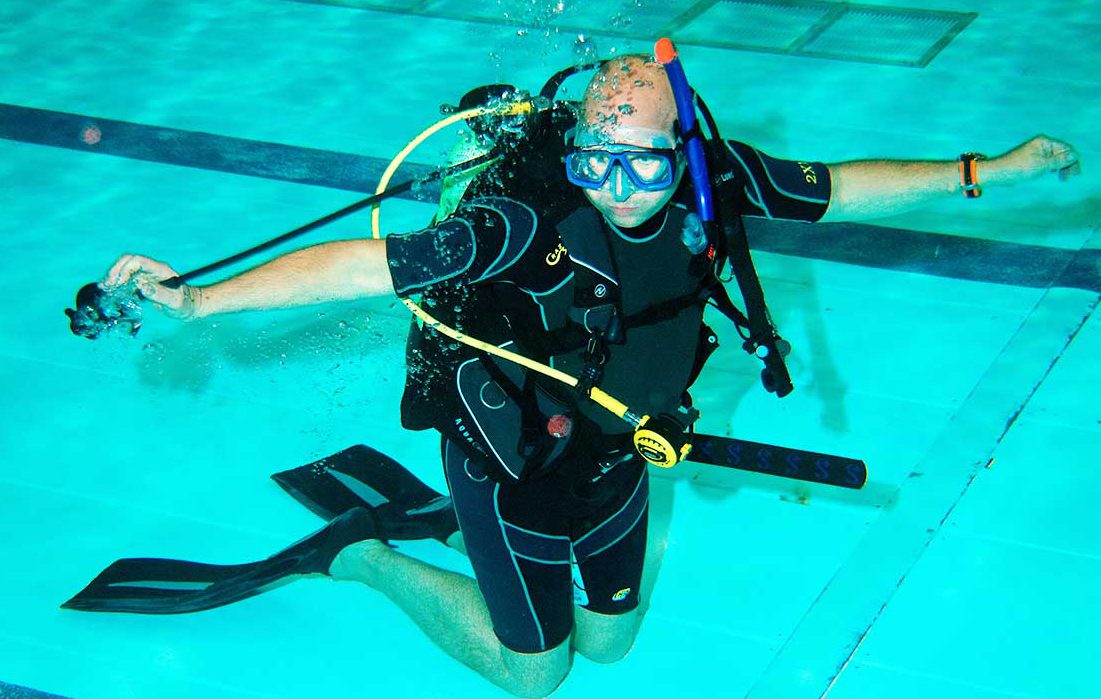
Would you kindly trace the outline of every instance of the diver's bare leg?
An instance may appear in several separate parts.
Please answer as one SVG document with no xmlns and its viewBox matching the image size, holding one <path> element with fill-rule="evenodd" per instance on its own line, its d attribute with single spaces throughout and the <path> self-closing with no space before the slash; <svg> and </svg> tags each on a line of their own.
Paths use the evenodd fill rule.
<svg viewBox="0 0 1101 699">
<path fill-rule="evenodd" d="M 503 646 L 494 633 L 488 610 L 475 580 L 467 576 L 441 569 L 400 553 L 374 539 L 347 546 L 335 559 L 330 572 L 334 578 L 362 582 L 382 592 L 396 604 L 444 651 L 508 692 L 521 697 L 543 697 L 553 692 L 569 672 L 571 661 L 569 640 L 548 651 L 532 654 L 516 653 Z"/>
</svg>

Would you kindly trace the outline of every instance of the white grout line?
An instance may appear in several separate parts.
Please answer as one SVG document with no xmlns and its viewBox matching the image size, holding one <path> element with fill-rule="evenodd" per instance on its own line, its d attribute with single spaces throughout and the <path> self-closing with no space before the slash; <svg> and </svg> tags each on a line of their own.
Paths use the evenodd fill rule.
<svg viewBox="0 0 1101 699">
<path fill-rule="evenodd" d="M 830 582 L 749 693 L 751 699 L 793 699 L 824 696 L 851 661 L 861 643 L 973 481 L 982 474 L 991 453 L 1013 420 L 1051 370 L 1051 358 L 1059 356 L 1099 303 L 1098 295 L 1052 288 L 1047 292 L 1007 344 L 915 470 L 925 472 L 925 477 L 905 482 L 898 505 L 877 520 Z"/>
</svg>

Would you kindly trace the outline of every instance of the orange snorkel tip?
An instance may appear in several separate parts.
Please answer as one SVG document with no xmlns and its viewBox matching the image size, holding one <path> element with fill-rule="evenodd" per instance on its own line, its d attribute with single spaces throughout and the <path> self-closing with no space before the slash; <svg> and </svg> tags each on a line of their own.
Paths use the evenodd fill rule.
<svg viewBox="0 0 1101 699">
<path fill-rule="evenodd" d="M 663 37 L 656 42 L 654 49 L 654 54 L 659 63 L 665 64 L 669 64 L 677 58 L 678 54 L 673 42 L 668 37 Z"/>
</svg>

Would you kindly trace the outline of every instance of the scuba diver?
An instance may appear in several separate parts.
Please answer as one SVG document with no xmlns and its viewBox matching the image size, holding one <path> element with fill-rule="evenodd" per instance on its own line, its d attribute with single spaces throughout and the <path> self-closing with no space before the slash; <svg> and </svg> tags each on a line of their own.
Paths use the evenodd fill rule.
<svg viewBox="0 0 1101 699">
<path fill-rule="evenodd" d="M 967 153 L 955 162 L 876 161 L 835 164 L 774 158 L 744 143 L 703 138 L 694 97 L 668 47 L 657 56 L 626 56 L 604 62 L 593 77 L 576 112 L 552 114 L 540 127 L 536 150 L 504 158 L 469 185 L 456 210 L 422 231 L 321 244 L 291 252 L 217 284 L 171 288 L 159 282 L 178 276 L 168 264 L 140 255 L 120 256 L 100 285 L 108 289 L 134 284 L 149 303 L 178 320 L 392 294 L 427 297 L 444 322 L 495 347 L 511 350 L 578 378 L 572 387 L 470 346 L 442 338 L 429 323 L 412 326 L 402 418 L 406 428 L 439 430 L 448 496 L 433 491 L 396 463 L 365 446 L 274 476 L 281 486 L 330 522 L 324 529 L 261 562 L 227 567 L 149 558 L 120 560 L 64 606 L 82 610 L 174 613 L 206 609 L 242 599 L 298 575 L 317 574 L 364 583 L 392 599 L 443 650 L 515 696 L 549 695 L 568 675 L 574 652 L 602 664 L 617 661 L 630 651 L 642 620 L 639 592 L 647 544 L 648 468 L 633 428 L 585 397 L 599 387 L 645 414 L 686 431 L 697 416 L 687 392 L 716 342 L 701 318 L 708 302 L 722 308 L 721 271 L 745 246 L 741 215 L 802 221 L 848 221 L 892 214 L 946 195 L 977 197 L 984 186 L 1015 183 L 1048 172 L 1072 174 L 1078 157 L 1068 144 L 1041 135 L 996 158 Z M 430 566 L 387 545 L 387 540 L 433 537 L 468 554 L 476 578 Z M 781 361 L 786 348 L 768 324 L 742 335 L 753 353 L 766 360 L 765 388 L 782 395 L 792 389 Z"/>
</svg>

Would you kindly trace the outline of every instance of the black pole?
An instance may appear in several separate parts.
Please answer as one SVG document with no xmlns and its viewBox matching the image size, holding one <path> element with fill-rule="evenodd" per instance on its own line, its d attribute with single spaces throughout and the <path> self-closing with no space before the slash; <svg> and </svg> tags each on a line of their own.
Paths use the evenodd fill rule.
<svg viewBox="0 0 1101 699">
<path fill-rule="evenodd" d="M 492 161 L 499 156 L 494 150 L 490 152 L 458 164 L 439 169 L 418 180 L 410 180 L 394 186 L 380 193 L 371 196 L 256 246 L 189 272 L 161 281 L 160 284 L 171 289 L 176 289 L 195 278 L 202 276 L 258 254 L 327 224 L 409 190 L 418 184 L 423 184 L 469 170 Z"/>
</svg>

